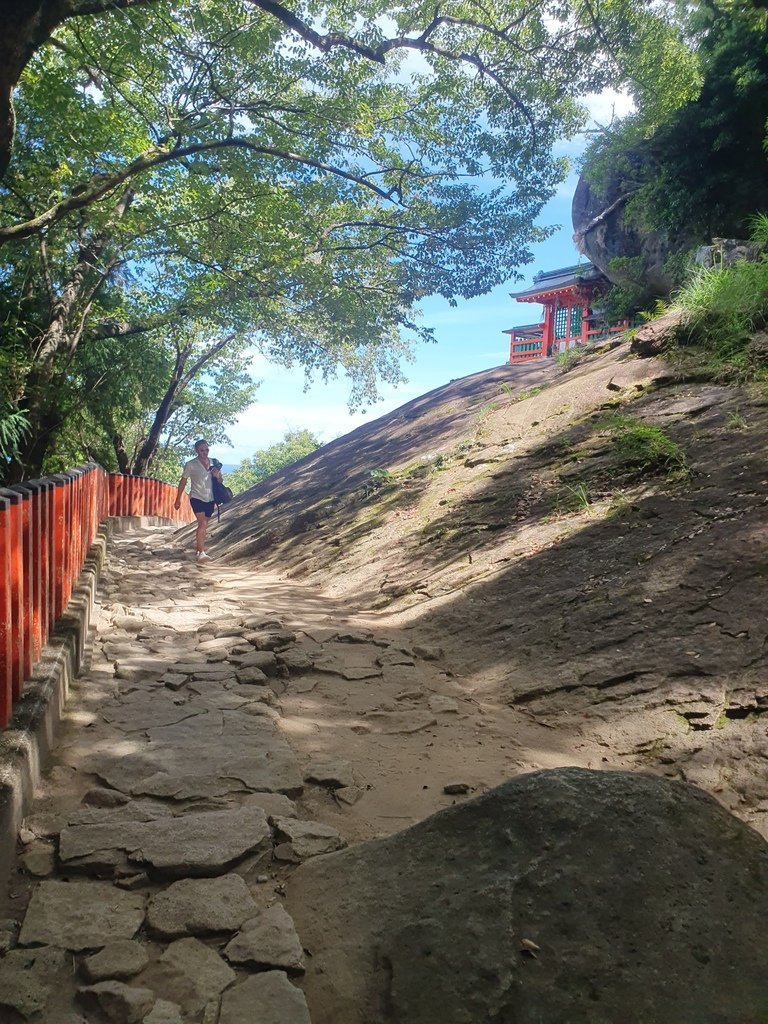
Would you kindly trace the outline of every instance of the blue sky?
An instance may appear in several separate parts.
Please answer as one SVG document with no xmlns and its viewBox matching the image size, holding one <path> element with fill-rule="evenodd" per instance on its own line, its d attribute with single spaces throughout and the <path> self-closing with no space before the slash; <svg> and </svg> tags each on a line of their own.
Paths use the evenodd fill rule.
<svg viewBox="0 0 768 1024">
<path fill-rule="evenodd" d="M 501 333 L 507 328 L 536 321 L 542 307 L 514 302 L 508 294 L 530 285 L 535 272 L 571 265 L 581 259 L 572 240 L 571 201 L 579 173 L 575 164 L 585 144 L 583 136 L 563 145 L 560 151 L 575 163 L 570 175 L 542 211 L 540 224 L 561 226 L 549 239 L 533 247 L 534 261 L 522 269 L 523 282 L 510 282 L 474 299 L 461 302 L 452 309 L 444 299 L 428 299 L 422 304 L 424 324 L 434 329 L 438 344 L 416 346 L 414 362 L 403 365 L 408 382 L 396 388 L 384 386 L 382 400 L 362 413 L 350 414 L 347 408 L 349 385 L 343 378 L 329 384 L 317 383 L 306 393 L 302 370 L 287 371 L 258 358 L 254 360 L 254 376 L 262 381 L 257 402 L 227 430 L 233 446 L 215 445 L 214 454 L 225 464 L 235 464 L 281 439 L 288 429 L 309 429 L 324 443 L 346 433 L 363 422 L 377 418 L 408 401 L 451 380 L 505 363 L 508 356 L 508 336 Z M 618 116 L 628 112 L 629 100 L 614 93 L 591 98 L 588 104 L 593 121 L 606 125 L 613 109 Z"/>
</svg>

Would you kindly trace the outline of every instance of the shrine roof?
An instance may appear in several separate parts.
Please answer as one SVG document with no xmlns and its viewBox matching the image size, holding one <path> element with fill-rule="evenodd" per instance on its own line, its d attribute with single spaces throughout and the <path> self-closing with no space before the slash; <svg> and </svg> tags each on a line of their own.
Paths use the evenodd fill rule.
<svg viewBox="0 0 768 1024">
<path fill-rule="evenodd" d="M 591 262 L 587 262 L 564 268 L 538 273 L 534 276 L 533 283 L 530 287 L 520 292 L 510 293 L 511 297 L 520 300 L 531 299 L 538 295 L 573 288 L 585 284 L 603 280 L 603 275 Z"/>
<path fill-rule="evenodd" d="M 514 333 L 520 336 L 527 334 L 541 334 L 543 325 L 540 321 L 538 323 L 520 326 L 504 330 L 500 333 L 512 334 Z"/>
</svg>

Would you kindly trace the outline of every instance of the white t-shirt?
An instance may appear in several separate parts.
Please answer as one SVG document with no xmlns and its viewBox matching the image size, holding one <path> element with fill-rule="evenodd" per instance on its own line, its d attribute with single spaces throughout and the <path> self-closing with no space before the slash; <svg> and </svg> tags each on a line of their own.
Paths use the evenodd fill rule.
<svg viewBox="0 0 768 1024">
<path fill-rule="evenodd" d="M 190 497 L 198 499 L 202 501 L 209 502 L 213 502 L 213 494 L 210 471 L 204 467 L 197 457 L 184 464 L 182 477 L 191 480 Z"/>
</svg>

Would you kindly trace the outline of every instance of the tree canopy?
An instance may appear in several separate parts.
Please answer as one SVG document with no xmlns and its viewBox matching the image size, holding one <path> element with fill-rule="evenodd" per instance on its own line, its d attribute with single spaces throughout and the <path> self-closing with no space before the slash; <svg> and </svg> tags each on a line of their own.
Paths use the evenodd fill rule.
<svg viewBox="0 0 768 1024">
<path fill-rule="evenodd" d="M 168 333 L 204 322 L 210 338 L 252 344 L 271 360 L 327 378 L 340 370 L 350 376 L 353 404 L 374 396 L 377 380 L 400 380 L 404 331 L 430 338 L 414 314 L 419 298 L 436 293 L 455 303 L 515 276 L 544 232 L 532 225 L 566 169 L 551 153 L 554 141 L 575 131 L 583 119 L 579 96 L 627 80 L 626 62 L 663 40 L 667 53 L 686 53 L 672 19 L 657 5 L 608 0 L 597 13 L 589 2 L 524 4 L 517 0 L 499 0 L 489 7 L 464 0 L 390 8 L 372 0 L 361 8 L 309 2 L 288 9 L 269 0 L 109 0 L 22 0 L 4 45 L 17 36 L 16 148 L 0 192 L 0 310 L 5 326 L 0 401 L 30 424 L 4 474 L 11 479 L 43 470 L 67 424 L 66 396 L 91 350 L 111 339 L 150 351 Z M 679 93 L 678 70 L 666 77 L 653 65 L 652 88 Z M 35 33 L 20 14 L 36 12 Z"/>
<path fill-rule="evenodd" d="M 282 440 L 264 449 L 257 450 L 252 457 L 243 460 L 237 468 L 226 475 L 226 482 L 236 495 L 247 490 L 287 466 L 292 464 L 321 447 L 321 442 L 310 430 L 305 428 L 287 430 Z"/>
</svg>

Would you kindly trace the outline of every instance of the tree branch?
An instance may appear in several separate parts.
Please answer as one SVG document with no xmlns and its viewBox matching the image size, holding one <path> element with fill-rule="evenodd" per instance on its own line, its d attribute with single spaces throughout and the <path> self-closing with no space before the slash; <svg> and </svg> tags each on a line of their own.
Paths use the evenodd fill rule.
<svg viewBox="0 0 768 1024">
<path fill-rule="evenodd" d="M 150 332 L 171 323 L 179 317 L 180 312 L 177 308 L 143 322 L 130 322 L 111 320 L 105 321 L 87 335 L 88 339 L 99 340 L 110 338 L 126 337 Z"/>
<path fill-rule="evenodd" d="M 37 216 L 21 223 L 0 227 L 0 245 L 6 242 L 26 238 L 46 230 L 72 212 L 92 205 L 123 182 L 152 168 L 196 154 L 234 148 L 244 149 L 255 154 L 312 167 L 361 186 L 388 201 L 393 201 L 393 191 L 382 189 L 363 175 L 358 175 L 310 157 L 269 146 L 259 145 L 243 139 L 228 138 L 212 142 L 175 147 L 170 150 L 154 147 L 147 150 L 120 171 L 94 175 L 87 184 L 76 186 L 71 195 Z"/>
<path fill-rule="evenodd" d="M 69 8 L 64 14 L 64 20 L 74 17 L 97 15 L 103 13 L 110 13 L 117 10 L 124 10 L 137 7 L 151 5 L 156 0 L 70 0 Z"/>
<path fill-rule="evenodd" d="M 638 190 L 638 187 L 628 192 L 622 194 L 588 223 L 574 234 L 573 239 L 579 250 L 583 252 L 582 246 L 586 235 L 602 223 L 617 209 L 628 201 Z"/>
<path fill-rule="evenodd" d="M 270 0 L 247 0 L 252 4 L 275 18 L 302 38 L 323 52 L 328 52 L 337 47 L 343 47 L 359 54 L 370 60 L 383 64 L 385 60 L 385 54 L 380 48 L 374 48 L 351 37 L 341 33 L 333 32 L 323 35 L 317 32 L 281 4 Z"/>
<path fill-rule="evenodd" d="M 221 339 L 208 348 L 186 371 L 181 377 L 179 383 L 179 390 L 184 390 L 201 369 L 207 363 L 224 348 L 237 337 L 237 332 L 232 332 Z"/>
<path fill-rule="evenodd" d="M 324 53 L 340 46 L 359 54 L 376 63 L 385 63 L 386 54 L 397 49 L 413 49 L 438 55 L 452 61 L 468 63 L 494 82 L 525 117 L 533 129 L 534 119 L 519 97 L 479 55 L 465 52 L 457 53 L 430 42 L 430 38 L 441 25 L 447 25 L 471 28 L 485 33 L 508 45 L 512 42 L 510 32 L 520 26 L 532 12 L 528 9 L 517 19 L 501 29 L 470 19 L 465 19 L 436 14 L 418 37 L 400 35 L 383 41 L 376 46 L 370 46 L 350 36 L 335 32 L 320 34 L 282 5 L 272 0 L 247 0 L 253 5 L 270 14 L 291 30 Z"/>
</svg>

